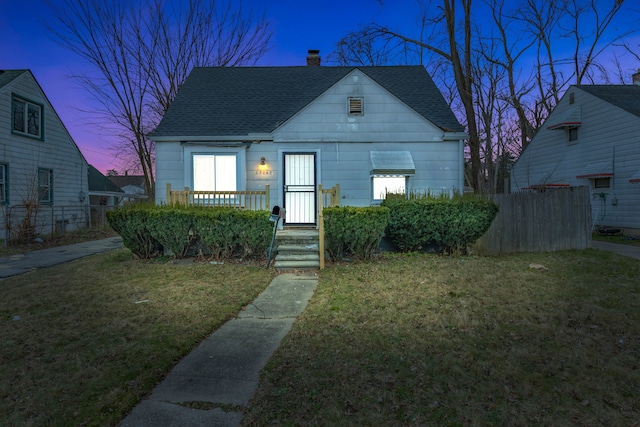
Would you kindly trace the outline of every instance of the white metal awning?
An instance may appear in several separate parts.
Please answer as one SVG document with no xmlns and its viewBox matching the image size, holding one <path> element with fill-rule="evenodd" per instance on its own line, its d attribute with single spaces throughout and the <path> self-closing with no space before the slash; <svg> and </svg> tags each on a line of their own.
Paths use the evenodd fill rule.
<svg viewBox="0 0 640 427">
<path fill-rule="evenodd" d="M 608 177 L 613 177 L 613 170 L 612 161 L 604 161 L 606 162 L 589 163 L 585 167 L 576 178 L 581 179 L 590 179 Z"/>
<path fill-rule="evenodd" d="M 639 170 L 630 178 L 629 182 L 634 183 L 640 183 L 640 170 Z"/>
<path fill-rule="evenodd" d="M 371 175 L 415 175 L 415 167 L 410 151 L 370 151 L 371 167 Z"/>
</svg>

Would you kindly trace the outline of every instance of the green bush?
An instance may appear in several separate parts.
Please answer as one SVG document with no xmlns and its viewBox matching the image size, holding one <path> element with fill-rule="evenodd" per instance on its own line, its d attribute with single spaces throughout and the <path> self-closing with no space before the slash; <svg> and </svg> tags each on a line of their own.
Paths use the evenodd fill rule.
<svg viewBox="0 0 640 427">
<path fill-rule="evenodd" d="M 333 261 L 342 258 L 345 253 L 351 253 L 363 259 L 369 259 L 378 247 L 389 219 L 389 209 L 382 207 L 347 207 L 324 208 L 323 212 L 325 232 L 325 247 Z"/>
<path fill-rule="evenodd" d="M 176 258 L 186 257 L 197 247 L 203 248 L 203 253 L 208 253 L 217 259 L 237 257 L 263 257 L 268 249 L 273 226 L 269 219 L 270 213 L 266 211 L 245 211 L 232 208 L 220 208 L 151 206 L 135 205 L 137 206 L 118 209 L 106 214 L 112 228 L 122 236 L 124 245 L 141 258 L 148 259 L 160 254 L 163 248 L 170 250 Z"/>
<path fill-rule="evenodd" d="M 106 217 L 111 228 L 119 234 L 123 240 L 123 244 L 135 254 L 142 259 L 149 259 L 156 256 L 162 252 L 162 245 L 153 237 L 150 231 L 147 227 L 149 215 L 155 207 L 141 204 L 130 207 L 118 209 L 106 212 Z"/>
<path fill-rule="evenodd" d="M 191 246 L 197 237 L 194 231 L 194 210 L 171 207 L 172 208 L 158 208 L 150 211 L 147 220 L 147 227 L 153 238 L 157 240 L 164 248 L 172 252 L 175 257 L 180 258 L 186 257 Z"/>
<path fill-rule="evenodd" d="M 402 251 L 415 251 L 422 250 L 428 246 L 435 246 L 439 252 L 458 252 L 465 253 L 468 246 L 473 243 L 487 231 L 498 211 L 498 207 L 493 201 L 473 196 L 435 197 L 427 195 L 421 197 L 414 197 L 410 199 L 398 198 L 389 198 L 382 203 L 392 211 L 386 233 L 393 243 Z"/>
<path fill-rule="evenodd" d="M 195 210 L 194 219 L 195 229 L 200 241 L 216 259 L 226 259 L 234 257 L 261 257 L 266 253 L 269 244 L 272 231 L 272 224 L 269 220 L 270 213 L 266 211 L 246 211 L 229 208 L 200 208 Z"/>
</svg>

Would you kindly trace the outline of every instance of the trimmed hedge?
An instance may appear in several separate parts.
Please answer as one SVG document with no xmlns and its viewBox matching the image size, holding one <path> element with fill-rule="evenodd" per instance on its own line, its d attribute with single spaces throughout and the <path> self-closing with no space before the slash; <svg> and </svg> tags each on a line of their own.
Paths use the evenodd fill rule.
<svg viewBox="0 0 640 427">
<path fill-rule="evenodd" d="M 348 207 L 323 208 L 325 235 L 325 247 L 331 259 L 334 260 L 342 258 L 345 253 L 350 253 L 364 259 L 369 259 L 378 247 L 389 219 L 389 209 L 382 207 Z"/>
<path fill-rule="evenodd" d="M 107 218 L 112 228 L 122 236 L 124 245 L 140 258 L 148 259 L 161 254 L 163 247 L 172 252 L 175 257 L 180 258 L 185 257 L 198 248 L 218 259 L 236 257 L 261 257 L 265 255 L 269 244 L 273 226 L 269 220 L 270 215 L 269 211 L 246 211 L 229 208 L 214 208 L 192 207 L 186 208 L 162 206 L 135 205 L 131 207 L 117 209 L 107 213 Z"/>
<path fill-rule="evenodd" d="M 387 235 L 399 250 L 406 252 L 422 250 L 431 245 L 437 247 L 439 252 L 455 252 L 466 253 L 467 247 L 473 243 L 487 231 L 498 212 L 498 206 L 492 201 L 473 196 L 435 197 L 427 197 L 408 199 L 401 198 L 390 198 L 384 201 L 382 205 L 391 209 L 391 216 L 386 231 Z"/>
</svg>

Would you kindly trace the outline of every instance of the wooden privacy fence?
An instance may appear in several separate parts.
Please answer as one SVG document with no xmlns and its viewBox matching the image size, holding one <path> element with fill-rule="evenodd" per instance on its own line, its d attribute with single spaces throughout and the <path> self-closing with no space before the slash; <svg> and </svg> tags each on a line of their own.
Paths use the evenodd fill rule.
<svg viewBox="0 0 640 427">
<path fill-rule="evenodd" d="M 476 252 L 487 255 L 518 252 L 538 252 L 574 249 L 585 249 L 591 246 L 591 211 L 588 187 L 570 187 L 566 188 L 551 189 L 541 192 L 526 192 L 494 195 L 493 199 L 499 206 L 500 210 L 489 229 L 473 247 Z"/>
<path fill-rule="evenodd" d="M 180 205 L 189 206 L 224 207 L 232 207 L 241 209 L 256 210 L 270 210 L 270 191 L 269 184 L 265 185 L 265 190 L 247 191 L 194 191 L 186 187 L 182 190 L 172 190 L 170 182 L 166 186 L 166 203 L 170 205 L 176 204 Z"/>
</svg>

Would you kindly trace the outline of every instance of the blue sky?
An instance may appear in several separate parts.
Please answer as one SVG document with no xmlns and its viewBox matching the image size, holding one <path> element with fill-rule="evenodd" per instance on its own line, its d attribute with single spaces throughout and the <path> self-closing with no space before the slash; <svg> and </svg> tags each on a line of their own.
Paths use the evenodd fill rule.
<svg viewBox="0 0 640 427">
<path fill-rule="evenodd" d="M 115 169 L 122 173 L 124 167 L 113 157 L 108 137 L 82 110 L 91 110 L 91 98 L 79 88 L 70 76 L 87 66 L 77 57 L 52 41 L 41 24 L 47 15 L 43 0 L 0 0 L 0 69 L 30 69 L 89 163 L 104 172 L 109 169 Z M 256 12 L 264 12 L 271 22 L 273 31 L 272 50 L 257 63 L 264 66 L 293 65 L 304 65 L 308 49 L 319 49 L 322 57 L 331 52 L 341 37 L 363 25 L 374 21 L 398 30 L 416 28 L 416 15 L 417 9 L 415 0 L 385 0 L 383 8 L 378 0 L 245 0 L 244 4 L 255 8 Z"/>
<path fill-rule="evenodd" d="M 114 168 L 122 173 L 121 167 L 109 147 L 109 138 L 81 111 L 91 108 L 90 99 L 69 76 L 87 66 L 80 59 L 52 41 L 41 24 L 47 12 L 43 0 L 0 0 L 0 69 L 30 69 L 41 86 L 58 114 L 83 153 L 88 162 L 103 172 Z M 400 19 L 412 19 L 410 15 L 414 8 L 414 0 L 394 0 L 394 7 L 383 9 L 377 0 L 245 0 L 245 5 L 255 7 L 256 11 L 264 10 L 273 27 L 272 50 L 257 64 L 265 66 L 290 65 L 304 65 L 308 49 L 319 49 L 322 55 L 332 51 L 336 43 L 342 36 L 363 24 L 386 17 L 396 16 Z"/>
</svg>

